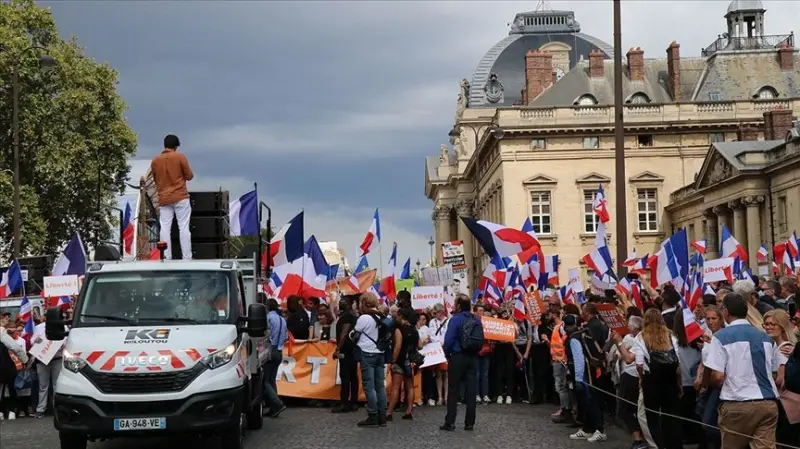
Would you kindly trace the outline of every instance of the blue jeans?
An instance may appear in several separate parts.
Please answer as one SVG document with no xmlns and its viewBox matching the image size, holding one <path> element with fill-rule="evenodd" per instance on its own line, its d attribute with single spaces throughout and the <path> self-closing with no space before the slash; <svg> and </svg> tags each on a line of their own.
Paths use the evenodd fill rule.
<svg viewBox="0 0 800 449">
<path fill-rule="evenodd" d="M 490 362 L 491 358 L 487 355 L 488 356 L 482 356 L 478 358 L 478 395 L 481 397 L 485 397 L 489 395 L 489 378 Z"/>
<path fill-rule="evenodd" d="M 707 391 L 706 401 L 703 408 L 702 421 L 705 424 L 716 426 L 718 425 L 718 410 L 720 402 L 720 396 L 721 390 L 717 388 L 712 388 Z M 710 448 L 718 449 L 721 448 L 721 435 L 718 429 L 707 426 L 703 426 L 703 429 L 706 433 L 708 444 Z"/>
<path fill-rule="evenodd" d="M 372 415 L 385 416 L 387 411 L 387 397 L 385 387 L 385 357 L 383 353 L 373 354 L 362 352 L 361 357 L 360 365 L 362 380 L 362 385 L 367 401 L 367 412 Z"/>
</svg>

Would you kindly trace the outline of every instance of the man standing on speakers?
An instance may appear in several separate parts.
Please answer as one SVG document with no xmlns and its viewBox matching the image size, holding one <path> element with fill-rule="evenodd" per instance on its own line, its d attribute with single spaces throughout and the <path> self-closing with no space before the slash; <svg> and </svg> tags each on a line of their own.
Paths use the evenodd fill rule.
<svg viewBox="0 0 800 449">
<path fill-rule="evenodd" d="M 151 172 L 158 192 L 160 227 L 160 240 L 166 242 L 168 246 L 165 255 L 166 259 L 172 259 L 172 251 L 171 232 L 173 219 L 177 218 L 182 256 L 182 260 L 191 260 L 192 256 L 191 245 L 191 234 L 189 229 L 191 213 L 191 206 L 186 182 L 192 180 L 194 175 L 184 154 L 178 152 L 180 142 L 177 136 L 170 134 L 164 138 L 164 151 L 151 161 Z"/>
</svg>

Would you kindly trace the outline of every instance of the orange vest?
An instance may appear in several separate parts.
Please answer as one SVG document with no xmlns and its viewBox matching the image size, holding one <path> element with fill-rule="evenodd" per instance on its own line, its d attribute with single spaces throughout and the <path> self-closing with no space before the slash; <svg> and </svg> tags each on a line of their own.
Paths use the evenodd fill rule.
<svg viewBox="0 0 800 449">
<path fill-rule="evenodd" d="M 550 339 L 550 352 L 553 362 L 567 362 L 564 345 L 564 340 L 561 335 L 561 330 L 563 326 L 563 323 L 557 325 L 554 330 Z"/>
</svg>

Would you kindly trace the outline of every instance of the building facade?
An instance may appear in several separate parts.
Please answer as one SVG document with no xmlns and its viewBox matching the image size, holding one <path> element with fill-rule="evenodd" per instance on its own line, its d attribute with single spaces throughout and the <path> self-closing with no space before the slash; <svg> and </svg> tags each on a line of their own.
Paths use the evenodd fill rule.
<svg viewBox="0 0 800 449">
<path fill-rule="evenodd" d="M 626 180 L 614 180 L 615 158 L 614 123 L 614 68 L 612 50 L 600 40 L 582 34 L 571 11 L 539 11 L 518 14 L 508 38 L 495 45 L 481 61 L 470 83 L 462 80 L 450 145 L 442 145 L 439 155 L 426 158 L 426 195 L 432 201 L 436 243 L 463 239 L 473 282 L 489 261 L 458 217 L 468 216 L 519 228 L 529 217 L 546 254 L 559 254 L 562 276 L 593 248 L 598 221 L 591 206 L 600 185 L 614 211 L 616 182 L 626 183 L 628 244 L 640 254 L 652 252 L 673 229 L 672 214 L 664 212 L 674 192 L 694 182 L 706 165 L 711 144 L 751 139 L 765 140 L 765 113 L 796 110 L 800 105 L 799 61 L 792 34 L 774 36 L 764 35 L 764 10 L 759 1 L 733 2 L 725 15 L 729 31 L 706 48 L 699 57 L 681 57 L 679 44 L 673 41 L 666 46 L 665 57 L 646 58 L 642 48 L 631 48 L 626 55 L 623 72 Z M 542 43 L 549 23 L 572 23 L 569 33 L 551 36 Z M 608 234 L 610 246 L 615 247 L 614 217 Z M 507 88 L 519 89 L 519 94 L 506 93 Z"/>
</svg>

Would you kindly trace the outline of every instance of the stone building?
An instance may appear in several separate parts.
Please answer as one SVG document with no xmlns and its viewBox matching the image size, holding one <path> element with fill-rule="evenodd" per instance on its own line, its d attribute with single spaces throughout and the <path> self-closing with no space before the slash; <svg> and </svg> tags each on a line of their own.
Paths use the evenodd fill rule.
<svg viewBox="0 0 800 449">
<path fill-rule="evenodd" d="M 626 180 L 614 180 L 614 67 L 610 46 L 581 32 L 572 11 L 539 11 L 517 14 L 509 36 L 490 49 L 481 60 L 470 82 L 462 80 L 449 147 L 443 144 L 439 155 L 426 158 L 425 194 L 432 201 L 437 249 L 442 241 L 465 240 L 465 251 L 474 281 L 488 260 L 458 217 L 466 215 L 519 228 L 530 217 L 546 253 L 560 255 L 562 276 L 593 248 L 598 220 L 591 207 L 599 185 L 605 190 L 612 216 L 608 242 L 614 247 L 615 183 L 625 182 L 627 193 L 629 245 L 642 254 L 653 251 L 672 229 L 671 214 L 663 213 L 672 193 L 693 182 L 706 167 L 710 145 L 752 138 L 765 140 L 765 112 L 797 110 L 800 105 L 800 63 L 792 34 L 765 35 L 764 9 L 758 0 L 732 1 L 725 16 L 728 32 L 713 41 L 698 57 L 681 57 L 679 44 L 666 38 L 664 57 L 647 58 L 642 48 L 631 48 L 623 59 Z M 561 34 L 549 34 L 555 25 Z"/>
</svg>

